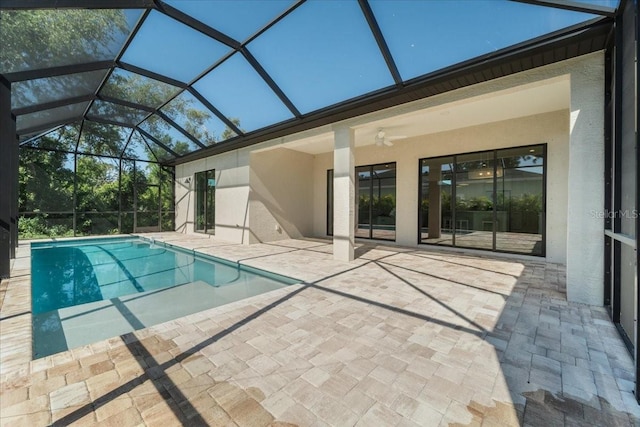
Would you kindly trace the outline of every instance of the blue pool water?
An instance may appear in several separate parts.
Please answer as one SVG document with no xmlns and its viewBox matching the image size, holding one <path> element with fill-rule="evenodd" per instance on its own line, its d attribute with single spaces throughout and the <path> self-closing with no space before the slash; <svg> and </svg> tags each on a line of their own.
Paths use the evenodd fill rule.
<svg viewBox="0 0 640 427">
<path fill-rule="evenodd" d="M 280 288 L 296 282 L 296 280 L 162 244 L 158 244 L 139 238 L 124 237 L 120 238 L 86 239 L 57 242 L 32 243 L 32 305 L 35 358 L 136 330 L 179 317 Z"/>
</svg>

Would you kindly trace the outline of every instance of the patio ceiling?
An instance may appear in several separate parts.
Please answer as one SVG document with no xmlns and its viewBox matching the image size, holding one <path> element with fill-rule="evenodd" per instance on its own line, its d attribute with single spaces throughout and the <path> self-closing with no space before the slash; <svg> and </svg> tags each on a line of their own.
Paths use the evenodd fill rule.
<svg viewBox="0 0 640 427">
<path fill-rule="evenodd" d="M 468 127 L 565 110 L 570 109 L 570 80 L 568 74 L 554 78 L 472 97 L 466 96 L 459 100 L 444 103 L 434 102 L 434 105 L 409 112 L 401 112 L 390 110 L 370 115 L 362 120 L 363 124 L 349 124 L 355 131 L 355 147 L 372 146 L 376 145 L 376 135 L 379 129 L 383 129 L 389 136 L 402 136 L 392 144 L 400 147 L 410 144 L 421 144 L 423 136 Z M 334 147 L 333 132 L 327 127 L 307 131 L 310 136 L 296 135 L 296 139 L 283 138 L 281 143 L 260 149 L 266 151 L 281 148 L 285 148 L 313 155 L 332 152 Z M 389 149 L 384 145 L 383 150 Z"/>
<path fill-rule="evenodd" d="M 85 0 L 81 9 L 71 0 L 0 0 L 1 77 L 12 83 L 12 108 L 21 144 L 36 145 L 40 136 L 53 133 L 75 136 L 76 146 L 59 148 L 175 164 L 236 148 L 508 74 L 604 48 L 619 0 L 562 1 L 546 0 L 492 0 L 469 2 L 433 1 L 274 1 Z M 106 135 L 120 141 L 91 146 Z"/>
</svg>

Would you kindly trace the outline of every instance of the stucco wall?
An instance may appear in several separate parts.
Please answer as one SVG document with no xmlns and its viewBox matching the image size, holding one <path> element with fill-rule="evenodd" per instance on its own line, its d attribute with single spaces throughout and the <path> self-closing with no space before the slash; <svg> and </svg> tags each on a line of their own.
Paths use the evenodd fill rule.
<svg viewBox="0 0 640 427">
<path fill-rule="evenodd" d="M 546 225 L 547 257 L 549 261 L 561 263 L 566 262 L 567 172 L 569 145 L 569 110 L 562 110 L 523 118 L 504 121 L 396 141 L 392 147 L 367 146 L 355 149 L 355 162 L 357 166 L 390 162 L 397 162 L 397 201 L 396 242 L 403 245 L 417 245 L 419 174 L 419 159 L 424 158 L 500 148 L 547 143 L 547 221 Z M 314 163 L 314 237 L 326 236 L 326 170 L 333 168 L 333 157 L 331 153 L 316 156 Z"/>
<path fill-rule="evenodd" d="M 604 208 L 604 58 L 598 57 L 573 68 L 571 76 L 571 105 L 570 122 L 569 171 L 568 181 L 570 190 L 568 194 L 567 237 L 570 247 L 567 257 L 567 296 L 569 300 L 596 305 L 603 305 L 604 261 L 604 246 L 603 241 L 604 219 L 592 214 Z"/>
<path fill-rule="evenodd" d="M 313 155 L 282 148 L 277 148 L 273 150 L 250 154 L 250 180 L 249 213 L 250 243 L 280 240 L 290 238 L 298 238 L 312 235 L 313 223 L 313 210 L 312 206 L 313 196 L 313 176 L 309 173 L 313 167 Z"/>
<path fill-rule="evenodd" d="M 282 148 L 252 154 L 248 148 L 176 166 L 176 231 L 187 233 L 194 233 L 195 186 L 194 173 L 214 169 L 216 170 L 216 204 L 215 235 L 222 240 L 247 244 L 252 243 L 308 236 L 312 235 L 313 214 L 312 210 L 313 192 L 312 176 L 308 173 L 313 167 L 313 156 Z M 280 231 L 276 230 L 276 225 L 280 226 Z"/>
<path fill-rule="evenodd" d="M 194 233 L 195 186 L 194 173 L 215 168 L 216 174 L 216 194 L 215 233 L 220 239 L 235 242 L 249 243 L 250 235 L 248 224 L 250 187 L 249 182 L 249 150 L 239 150 L 185 164 L 176 166 L 176 231 L 187 233 Z M 190 184 L 185 182 L 190 179 Z"/>
</svg>

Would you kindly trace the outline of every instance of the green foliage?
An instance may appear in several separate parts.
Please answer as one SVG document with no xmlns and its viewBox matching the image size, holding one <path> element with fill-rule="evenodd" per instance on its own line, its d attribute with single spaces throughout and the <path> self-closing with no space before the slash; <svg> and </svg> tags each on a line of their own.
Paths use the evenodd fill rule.
<svg viewBox="0 0 640 427">
<path fill-rule="evenodd" d="M 542 212 L 542 194 L 524 194 L 518 198 L 511 198 L 510 200 L 511 210 L 516 211 L 532 213 L 538 213 Z"/>
<path fill-rule="evenodd" d="M 73 204 L 73 170 L 68 168 L 69 154 L 28 149 L 23 149 L 20 154 L 19 173 L 19 206 L 21 212 L 38 210 L 45 211 L 71 211 Z"/>
<path fill-rule="evenodd" d="M 18 228 L 19 236 L 26 239 L 35 238 L 42 236 L 47 236 L 50 232 L 42 220 L 38 217 L 26 218 L 28 217 L 20 217 L 18 224 Z"/>
<path fill-rule="evenodd" d="M 118 169 L 117 160 L 113 159 L 105 159 L 108 161 L 102 161 L 98 158 L 89 156 L 78 156 L 76 177 L 77 185 L 77 211 L 82 212 L 95 211 L 99 212 L 118 211 L 119 207 L 118 194 Z"/>
<path fill-rule="evenodd" d="M 393 216 L 395 213 L 396 202 L 394 194 L 386 194 L 379 197 L 373 197 L 373 200 L 371 208 L 374 217 L 381 216 Z M 358 204 L 360 218 L 368 217 L 369 213 L 369 207 L 370 197 L 367 195 L 360 195 L 358 200 L 359 206 Z"/>
<path fill-rule="evenodd" d="M 134 175 L 134 162 L 122 161 L 122 173 L 119 177 L 120 166 L 117 159 L 78 155 L 76 162 L 76 235 L 117 234 L 121 225 L 123 232 L 133 232 L 133 220 L 134 200 L 137 195 L 138 226 L 152 226 L 160 224 L 159 207 L 165 212 L 162 227 L 173 229 L 173 173 L 171 168 L 152 163 L 137 162 Z M 19 210 L 22 214 L 19 227 L 21 238 L 54 237 L 73 234 L 72 223 L 74 181 L 73 168 L 73 155 L 32 149 L 21 149 Z M 67 212 L 66 221 L 62 224 L 47 213 L 62 212 L 59 216 Z"/>
<path fill-rule="evenodd" d="M 150 141 L 150 147 L 142 144 L 146 153 L 142 154 L 126 147 L 131 132 L 118 126 L 85 121 L 79 136 L 79 125 L 66 126 L 28 145 L 49 150 L 21 148 L 19 170 L 19 210 L 21 214 L 19 229 L 21 238 L 50 237 L 73 234 L 73 212 L 76 213 L 76 234 L 118 233 L 119 223 L 124 231 L 132 231 L 134 202 L 136 195 L 138 212 L 154 212 L 155 218 L 148 216 L 149 221 L 159 223 L 158 207 L 173 211 L 172 175 L 153 164 L 143 169 L 139 162 L 134 180 L 133 162 L 125 161 L 120 165 L 117 156 L 134 157 L 147 155 L 149 159 L 167 160 L 173 157 Z M 125 41 L 134 23 L 130 11 L 102 9 L 62 9 L 50 10 L 1 11 L 0 20 L 0 72 L 46 68 L 53 66 L 112 59 Z M 157 107 L 175 95 L 177 88 L 131 73 L 116 73 L 104 88 L 105 93 L 119 99 L 135 100 L 142 104 Z M 91 85 L 92 78 L 58 77 L 21 82 L 13 100 L 20 105 L 29 105 L 39 99 L 59 99 L 86 89 L 83 85 Z M 162 109 L 166 114 L 183 115 L 196 126 L 210 118 L 211 112 L 199 110 L 187 103 L 174 102 Z M 179 154 L 188 153 L 192 144 L 185 139 L 172 140 L 167 128 L 159 132 L 166 135 L 167 145 Z M 112 159 L 73 154 L 76 150 L 80 153 L 116 156 Z M 121 107 L 112 112 L 126 115 L 128 111 Z M 87 93 L 96 89 L 93 85 Z M 158 191 L 161 185 L 162 197 Z"/>
<path fill-rule="evenodd" d="M 122 43 L 129 31 L 124 11 L 104 9 L 89 11 L 81 9 L 65 9 L 61 10 L 3 10 L 0 28 L 0 38 L 3 42 L 0 51 L 1 70 L 13 70 L 38 69 L 58 65 L 87 62 L 103 59 L 109 50 L 113 50 L 113 45 Z"/>
<path fill-rule="evenodd" d="M 101 154 L 119 157 L 122 152 L 128 137 L 128 133 L 123 129 L 117 126 L 93 122 L 89 121 L 85 121 L 83 125 L 83 129 L 78 146 L 78 151 L 91 154 Z"/>
<path fill-rule="evenodd" d="M 456 210 L 461 211 L 491 211 L 493 208 L 493 204 L 492 200 L 485 196 L 480 196 L 478 197 L 474 197 L 467 199 L 456 198 Z"/>
<path fill-rule="evenodd" d="M 51 225 L 47 223 L 47 215 L 45 214 L 41 216 L 27 217 L 23 216 L 19 218 L 18 225 L 18 231 L 20 239 L 34 239 L 48 237 L 68 237 L 73 235 L 73 231 L 64 225 L 60 224 Z"/>
<path fill-rule="evenodd" d="M 542 212 L 542 196 L 539 194 L 524 194 L 518 197 L 503 198 L 503 194 L 498 194 L 497 207 L 498 211 L 508 210 L 512 211 L 538 213 Z M 456 211 L 491 211 L 493 208 L 493 202 L 489 197 L 483 196 L 466 199 L 456 198 Z M 451 195 L 446 192 L 441 192 L 442 208 L 442 212 L 451 212 Z M 421 202 L 421 206 L 423 210 L 428 210 L 429 206 L 429 200 L 425 198 Z"/>
<path fill-rule="evenodd" d="M 382 216 L 391 216 L 394 211 L 395 213 L 395 196 L 391 194 L 386 194 L 378 198 L 374 198 L 373 204 L 373 208 L 375 212 Z"/>
</svg>

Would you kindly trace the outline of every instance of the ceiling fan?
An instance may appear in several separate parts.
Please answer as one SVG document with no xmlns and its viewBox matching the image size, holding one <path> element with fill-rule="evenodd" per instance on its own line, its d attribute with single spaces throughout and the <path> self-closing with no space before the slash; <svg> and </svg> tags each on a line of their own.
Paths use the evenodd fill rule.
<svg viewBox="0 0 640 427">
<path fill-rule="evenodd" d="M 393 146 L 393 142 L 391 141 L 407 138 L 407 136 L 386 136 L 386 132 L 383 128 L 379 128 L 375 136 L 375 145 L 380 147 L 383 146 Z"/>
</svg>

